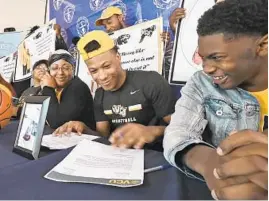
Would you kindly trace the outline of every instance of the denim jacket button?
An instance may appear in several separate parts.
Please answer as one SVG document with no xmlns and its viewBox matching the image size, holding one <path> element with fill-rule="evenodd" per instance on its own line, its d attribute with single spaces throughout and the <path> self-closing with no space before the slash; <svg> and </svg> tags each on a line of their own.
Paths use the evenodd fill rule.
<svg viewBox="0 0 269 201">
<path fill-rule="evenodd" d="M 247 111 L 246 114 L 248 116 L 253 116 L 255 112 L 253 111 Z"/>
<path fill-rule="evenodd" d="M 223 112 L 222 110 L 217 110 L 216 113 L 217 116 L 222 116 Z"/>
</svg>

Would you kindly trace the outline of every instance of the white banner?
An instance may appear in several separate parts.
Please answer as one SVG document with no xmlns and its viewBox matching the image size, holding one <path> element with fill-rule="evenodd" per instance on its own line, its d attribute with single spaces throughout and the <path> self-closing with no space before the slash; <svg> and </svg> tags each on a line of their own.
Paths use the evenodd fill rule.
<svg viewBox="0 0 269 201">
<path fill-rule="evenodd" d="M 55 51 L 55 46 L 56 34 L 54 30 L 54 24 L 57 22 L 54 20 L 51 21 L 46 25 L 42 27 L 37 30 L 27 38 L 19 45 L 18 52 L 18 60 L 17 65 L 15 71 L 14 81 L 20 81 L 31 77 L 32 68 L 35 63 L 36 62 L 42 59 L 48 59 L 51 53 Z"/>
<path fill-rule="evenodd" d="M 215 4 L 215 0 L 185 0 L 182 7 L 186 8 L 187 13 L 185 18 L 182 19 L 177 28 L 174 46 L 173 52 L 173 56 L 171 64 L 170 72 L 170 76 L 169 80 L 170 84 L 183 84 L 197 71 L 202 69 L 202 64 L 201 59 L 198 54 L 198 36 L 196 30 L 198 24 L 198 20 L 207 9 L 211 8 Z"/>
<path fill-rule="evenodd" d="M 153 20 L 142 23 L 123 29 L 116 31 L 110 35 L 115 41 L 115 44 L 118 46 L 121 57 L 122 66 L 124 69 L 133 71 L 135 70 L 152 71 L 156 71 L 162 74 L 163 49 L 163 43 L 161 39 L 160 35 L 163 31 L 163 18 L 158 18 Z"/>
<path fill-rule="evenodd" d="M 0 59 L 0 73 L 3 78 L 8 82 L 10 83 L 13 79 L 13 77 L 12 76 L 16 66 L 17 60 L 17 52 L 15 52 L 11 54 Z"/>
</svg>

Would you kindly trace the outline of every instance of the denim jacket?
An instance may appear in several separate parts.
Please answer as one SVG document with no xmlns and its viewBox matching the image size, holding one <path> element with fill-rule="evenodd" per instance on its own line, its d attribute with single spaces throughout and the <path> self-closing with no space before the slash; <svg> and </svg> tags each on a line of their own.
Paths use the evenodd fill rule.
<svg viewBox="0 0 269 201">
<path fill-rule="evenodd" d="M 183 172 L 188 176 L 197 178 L 193 172 L 185 166 L 179 167 L 178 166 L 175 161 L 175 154 L 192 144 L 204 144 L 214 148 L 218 146 L 222 140 L 226 138 L 231 131 L 237 130 L 250 129 L 255 131 L 259 131 L 259 113 L 260 107 L 258 101 L 249 93 L 239 88 L 225 90 L 212 83 L 212 79 L 201 71 L 199 71 L 193 75 L 181 91 L 181 97 L 177 102 L 175 108 L 175 113 L 171 116 L 171 121 L 165 132 L 163 144 L 164 148 L 164 156 L 168 162 Z M 204 141 L 203 134 L 207 125 L 211 132 L 210 141 L 209 143 Z"/>
</svg>

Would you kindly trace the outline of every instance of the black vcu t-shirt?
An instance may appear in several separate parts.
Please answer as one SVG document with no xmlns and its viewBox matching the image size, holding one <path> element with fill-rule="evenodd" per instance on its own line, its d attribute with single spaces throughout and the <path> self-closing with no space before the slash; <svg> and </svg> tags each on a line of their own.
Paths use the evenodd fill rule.
<svg viewBox="0 0 269 201">
<path fill-rule="evenodd" d="M 127 71 L 126 81 L 120 89 L 116 91 L 105 91 L 100 87 L 96 92 L 94 100 L 95 114 L 96 122 L 106 121 L 110 121 L 111 132 L 121 125 L 128 123 L 138 123 L 144 125 L 159 125 L 162 118 L 173 113 L 176 101 L 170 86 L 164 78 L 156 72 L 150 71 Z"/>
</svg>

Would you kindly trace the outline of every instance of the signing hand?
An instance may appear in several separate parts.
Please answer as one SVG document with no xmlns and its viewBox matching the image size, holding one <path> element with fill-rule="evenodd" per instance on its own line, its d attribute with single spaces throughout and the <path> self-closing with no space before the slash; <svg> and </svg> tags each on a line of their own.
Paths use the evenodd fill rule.
<svg viewBox="0 0 269 201">
<path fill-rule="evenodd" d="M 178 21 L 179 20 L 185 17 L 186 13 L 185 15 L 185 9 L 183 8 L 176 8 L 172 13 L 169 18 L 169 23 L 172 30 L 173 31 L 175 32 L 177 23 Z"/>
<path fill-rule="evenodd" d="M 53 133 L 53 135 L 59 136 L 64 135 L 70 135 L 72 131 L 73 132 L 78 133 L 76 134 L 80 135 L 87 129 L 89 128 L 82 122 L 78 121 L 70 121 L 57 128 Z"/>
<path fill-rule="evenodd" d="M 47 86 L 52 88 L 56 88 L 57 85 L 55 80 L 47 71 L 45 75 L 44 74 L 40 83 L 42 90 L 44 86 Z"/>
<path fill-rule="evenodd" d="M 225 162 L 215 169 L 214 172 L 215 177 L 220 180 L 223 180 L 240 176 L 246 177 L 249 181 L 247 183 L 219 188 L 214 189 L 213 195 L 219 199 L 263 199 L 267 198 L 268 188 L 268 136 L 263 133 L 253 131 L 249 130 L 244 130 L 233 134 L 221 142 L 217 151 L 221 158 Z"/>
<path fill-rule="evenodd" d="M 139 124 L 133 123 L 129 123 L 125 125 L 124 125 L 113 132 L 109 140 L 112 144 L 114 146 L 120 147 L 123 148 L 129 148 L 133 147 L 137 149 L 141 149 L 147 143 L 153 142 L 156 138 L 157 136 L 155 132 L 153 130 L 155 129 L 152 127 L 146 126 Z"/>
</svg>

